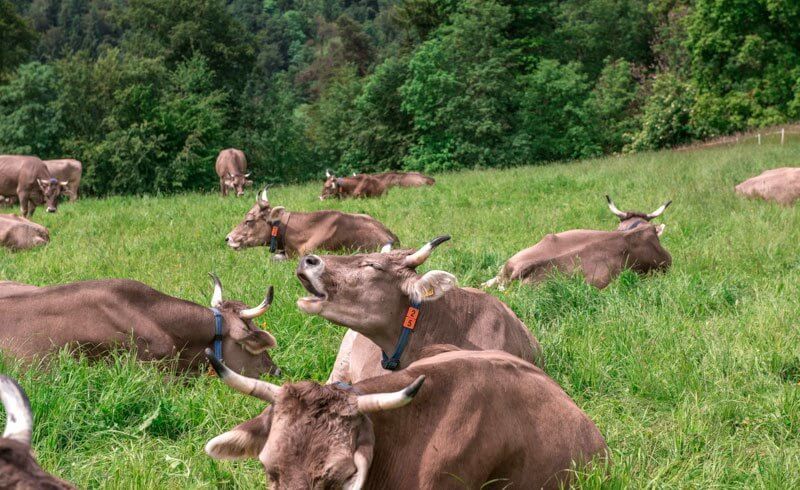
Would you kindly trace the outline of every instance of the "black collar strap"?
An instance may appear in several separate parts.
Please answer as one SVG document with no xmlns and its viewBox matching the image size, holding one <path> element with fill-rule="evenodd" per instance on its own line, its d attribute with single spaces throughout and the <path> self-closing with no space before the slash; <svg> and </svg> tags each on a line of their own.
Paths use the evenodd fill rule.
<svg viewBox="0 0 800 490">
<path fill-rule="evenodd" d="M 210 308 L 213 313 L 215 317 L 215 334 L 213 340 L 213 345 L 214 355 L 221 361 L 223 360 L 222 351 L 222 343 L 223 337 L 222 333 L 223 323 L 223 318 L 221 312 L 215 307 Z"/>
<path fill-rule="evenodd" d="M 421 303 L 413 300 L 408 308 L 402 324 L 402 331 L 394 352 L 390 359 L 382 350 L 382 359 L 381 364 L 384 369 L 392 371 L 397 370 L 400 366 L 400 359 L 407 345 L 409 338 L 415 327 L 419 314 L 419 310 Z"/>
<path fill-rule="evenodd" d="M 277 253 L 275 252 L 285 253 L 285 240 L 286 230 L 288 223 L 288 218 L 286 224 L 279 221 L 276 223 L 271 224 L 270 239 L 270 253 Z"/>
</svg>

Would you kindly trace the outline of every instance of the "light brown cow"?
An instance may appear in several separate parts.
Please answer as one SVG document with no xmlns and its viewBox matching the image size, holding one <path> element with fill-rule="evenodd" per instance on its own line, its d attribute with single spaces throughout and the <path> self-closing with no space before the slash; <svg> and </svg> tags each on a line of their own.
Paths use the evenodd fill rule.
<svg viewBox="0 0 800 490">
<path fill-rule="evenodd" d="M 244 193 L 244 186 L 253 186 L 253 181 L 247 178 L 252 174 L 246 173 L 247 167 L 247 161 L 245 155 L 241 150 L 231 148 L 220 151 L 216 160 L 215 169 L 219 178 L 220 190 L 223 196 L 227 196 L 228 189 L 234 190 L 237 196 L 242 196 Z"/>
<path fill-rule="evenodd" d="M 273 299 L 271 286 L 262 303 L 252 309 L 237 301 L 223 301 L 221 282 L 213 275 L 215 285 L 210 306 L 219 310 L 221 332 L 217 335 L 215 314 L 210 308 L 164 294 L 136 281 L 121 279 L 89 281 L 40 288 L 0 298 L 0 311 L 4 312 L 0 327 L 0 350 L 24 360 L 32 360 L 65 346 L 78 347 L 92 357 L 100 357 L 115 348 L 135 346 L 138 358 L 142 360 L 177 359 L 177 367 L 182 370 L 196 370 L 202 363 L 203 349 L 215 344 L 221 347 L 223 357 L 236 370 L 248 376 L 279 372 L 266 351 L 277 345 L 274 337 L 254 324 L 253 319 L 265 313 Z"/>
<path fill-rule="evenodd" d="M 48 212 L 56 212 L 60 195 L 66 188 L 67 182 L 60 182 L 52 176 L 43 161 L 37 157 L 31 156 L 7 155 L 0 155 L 0 195 L 7 196 L 16 195 L 20 204 L 22 215 L 27 218 L 33 215 L 37 205 L 46 204 Z"/>
<path fill-rule="evenodd" d="M 59 490 L 75 489 L 72 485 L 45 472 L 34 459 L 31 447 L 31 440 L 33 429 L 33 416 L 28 399 L 23 389 L 13 380 L 5 376 L 0 375 L 0 399 L 6 412 L 6 426 L 3 435 L 0 439 L 0 488 L 4 489 L 31 490 L 36 489 Z"/>
<path fill-rule="evenodd" d="M 479 488 L 557 489 L 568 486 L 576 469 L 603 462 L 609 456 L 605 440 L 593 422 L 550 377 L 538 368 L 503 351 L 457 351 L 448 346 L 437 346 L 429 357 L 417 361 L 401 371 L 365 380 L 351 386 L 301 382 L 280 386 L 235 375 L 209 356 L 222 381 L 239 391 L 272 403 L 262 414 L 209 441 L 204 449 L 214 459 L 257 458 L 262 464 L 271 487 L 278 490 L 315 488 L 336 489 L 414 489 L 429 490 Z"/>
<path fill-rule="evenodd" d="M 67 182 L 65 193 L 69 195 L 70 202 L 77 200 L 79 187 L 82 175 L 82 163 L 74 159 L 56 159 L 52 160 L 45 160 L 44 162 L 53 177 L 62 182 Z"/>
<path fill-rule="evenodd" d="M 326 171 L 326 180 L 323 186 L 322 192 L 319 198 L 323 200 L 334 197 L 339 199 L 348 197 L 357 198 L 379 197 L 386 193 L 388 187 L 380 180 L 372 176 L 365 174 L 358 175 L 350 177 L 337 177 Z"/>
<path fill-rule="evenodd" d="M 305 256 L 298 262 L 297 275 L 301 283 L 313 295 L 297 300 L 298 309 L 308 314 L 319 315 L 333 323 L 352 329 L 345 334 L 330 380 L 354 382 L 385 373 L 384 365 L 391 369 L 410 364 L 419 358 L 424 347 L 433 344 L 448 343 L 460 348 L 477 350 L 500 349 L 531 362 L 540 361 L 541 348 L 524 323 L 501 301 L 481 291 L 469 288 L 459 288 L 455 277 L 446 271 L 434 270 L 419 276 L 415 269 L 423 264 L 437 246 L 450 237 L 438 237 L 417 251 L 405 250 L 347 256 Z M 409 315 L 414 317 L 405 347 L 397 353 Z M 386 353 L 387 361 L 382 363 L 382 352 Z"/>
<path fill-rule="evenodd" d="M 39 289 L 37 286 L 11 281 L 0 281 L 0 298 L 6 297 Z"/>
<path fill-rule="evenodd" d="M 484 283 L 484 287 L 499 285 L 501 289 L 514 280 L 534 284 L 544 281 L 555 272 L 569 275 L 580 272 L 589 284 L 601 289 L 605 287 L 623 270 L 628 268 L 640 273 L 668 269 L 671 264 L 671 256 L 660 244 L 659 237 L 664 229 L 664 225 L 652 226 L 649 221 L 661 215 L 671 202 L 667 202 L 652 213 L 621 212 L 607 195 L 610 210 L 621 220 L 616 231 L 605 231 L 578 229 L 547 235 L 535 245 L 517 253 L 505 263 L 498 276 Z"/>
<path fill-rule="evenodd" d="M 246 214 L 244 220 L 240 223 L 226 236 L 225 240 L 232 249 L 237 250 L 248 247 L 269 245 L 275 259 L 280 260 L 318 250 L 376 250 L 390 247 L 398 242 L 396 235 L 380 222 L 369 215 L 345 213 L 333 210 L 324 210 L 312 212 L 289 212 L 283 206 L 271 207 L 266 187 L 258 196 L 255 204 Z"/>
<path fill-rule="evenodd" d="M 14 251 L 30 249 L 49 243 L 49 232 L 45 227 L 29 220 L 15 215 L 7 214 L 0 214 L 0 244 Z"/>
<path fill-rule="evenodd" d="M 800 168 L 784 167 L 765 171 L 761 174 L 746 180 L 735 187 L 735 192 L 740 195 L 751 198 L 759 198 L 774 201 L 785 206 L 789 206 L 795 203 L 800 197 Z"/>
<path fill-rule="evenodd" d="M 435 184 L 435 179 L 424 175 L 418 172 L 407 172 L 391 171 L 375 174 L 369 174 L 373 177 L 381 181 L 387 188 L 396 186 L 399 187 L 417 187 Z"/>
</svg>

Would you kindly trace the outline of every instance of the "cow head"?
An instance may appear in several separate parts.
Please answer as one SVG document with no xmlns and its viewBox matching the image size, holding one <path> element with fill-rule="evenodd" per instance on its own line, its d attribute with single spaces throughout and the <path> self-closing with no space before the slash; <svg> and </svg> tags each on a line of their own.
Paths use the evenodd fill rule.
<svg viewBox="0 0 800 490">
<path fill-rule="evenodd" d="M 266 186 L 257 196 L 256 202 L 246 214 L 244 220 L 237 225 L 225 238 L 228 245 L 235 250 L 243 248 L 258 246 L 268 244 L 270 237 L 270 232 L 269 219 L 272 209 L 268 197 L 268 189 Z"/>
<path fill-rule="evenodd" d="M 389 251 L 384 253 L 358 254 L 347 256 L 326 256 L 308 255 L 301 258 L 296 273 L 301 283 L 312 294 L 297 301 L 298 308 L 308 314 L 319 315 L 337 324 L 351 328 L 369 337 L 381 346 L 381 340 L 391 345 L 396 341 L 394 330 L 411 301 L 427 302 L 436 300 L 449 290 L 457 286 L 456 278 L 448 272 L 435 270 L 418 275 L 415 269 L 424 262 L 438 245 L 448 240 L 450 236 L 441 236 L 428 243 L 416 251 L 408 250 Z"/>
<path fill-rule="evenodd" d="M 326 170 L 326 180 L 319 198 L 323 200 L 334 197 L 340 197 L 341 187 L 341 178 L 336 177 L 335 175 Z"/>
<path fill-rule="evenodd" d="M 626 231 L 637 227 L 637 226 L 649 224 L 651 220 L 661 215 L 672 202 L 670 199 L 652 213 L 644 213 L 633 211 L 620 211 L 616 206 L 610 197 L 606 195 L 609 208 L 613 214 L 620 219 L 620 223 L 617 229 L 619 231 Z M 656 226 L 657 234 L 660 236 L 663 232 L 665 225 L 661 224 Z"/>
<path fill-rule="evenodd" d="M 207 350 L 207 355 L 220 378 L 230 387 L 273 404 L 258 417 L 241 424 L 209 441 L 204 449 L 214 459 L 258 458 L 264 467 L 271 488 L 280 489 L 314 488 L 361 489 L 364 485 L 372 462 L 375 437 L 368 413 L 401 408 L 412 401 L 424 382 L 426 376 L 420 376 L 408 386 L 397 392 L 370 394 L 358 394 L 354 390 L 334 385 L 321 385 L 311 382 L 303 382 L 278 386 L 262 381 L 240 376 L 225 367 Z"/>
<path fill-rule="evenodd" d="M 211 307 L 219 309 L 224 318 L 222 347 L 223 357 L 230 366 L 237 371 L 247 376 L 258 376 L 265 373 L 277 375 L 280 371 L 270 358 L 267 350 L 276 346 L 276 340 L 271 334 L 257 327 L 252 320 L 262 315 L 269 309 L 273 298 L 273 288 L 270 286 L 262 303 L 255 307 L 251 308 L 239 301 L 223 300 L 222 286 L 218 276 L 211 274 L 214 284 L 214 289 L 211 301 Z"/>
<path fill-rule="evenodd" d="M 223 178 L 223 185 L 230 189 L 235 190 L 237 196 L 241 196 L 244 195 L 244 186 L 253 186 L 253 181 L 248 179 L 251 173 L 243 174 L 235 174 L 235 175 L 230 172 L 226 172 Z"/>
<path fill-rule="evenodd" d="M 57 211 L 59 196 L 66 191 L 68 182 L 61 182 L 56 179 L 52 178 L 48 180 L 37 179 L 38 184 L 44 197 L 44 200 L 47 207 L 47 212 L 51 212 L 53 213 Z"/>
</svg>

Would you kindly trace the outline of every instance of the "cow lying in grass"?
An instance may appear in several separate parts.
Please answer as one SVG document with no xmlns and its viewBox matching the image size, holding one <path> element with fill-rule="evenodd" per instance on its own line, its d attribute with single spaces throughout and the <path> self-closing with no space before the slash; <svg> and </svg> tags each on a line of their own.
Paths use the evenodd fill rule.
<svg viewBox="0 0 800 490">
<path fill-rule="evenodd" d="M 543 281 L 555 272 L 566 274 L 581 273 L 589 284 L 601 289 L 605 287 L 625 268 L 641 273 L 668 269 L 671 264 L 671 255 L 660 245 L 659 236 L 663 233 L 664 225 L 652 225 L 649 221 L 661 215 L 671 202 L 666 203 L 652 213 L 628 212 L 620 211 L 606 195 L 611 210 L 621 221 L 616 231 L 585 230 L 581 229 L 546 235 L 539 243 L 514 255 L 505 263 L 498 276 L 484 283 L 484 287 L 499 285 L 501 289 L 514 280 L 534 284 Z"/>
<path fill-rule="evenodd" d="M 447 489 L 480 488 L 487 482 L 498 482 L 498 488 L 555 489 L 569 485 L 574 469 L 607 457 L 607 446 L 597 427 L 553 380 L 533 365 L 502 351 L 460 351 L 446 345 L 428 349 L 431 356 L 418 360 L 402 370 L 349 385 L 302 382 L 280 386 L 235 375 L 206 351 L 220 378 L 232 388 L 273 404 L 256 417 L 208 441 L 205 450 L 214 459 L 257 458 L 263 465 L 271 489 L 321 488 L 330 489 Z"/>
<path fill-rule="evenodd" d="M 0 375 L 0 399 L 6 412 L 6 425 L 5 430 L 0 440 L 0 489 L 17 489 L 21 490 L 34 489 L 75 489 L 70 484 L 47 473 L 42 469 L 33 457 L 31 446 L 31 440 L 33 429 L 33 417 L 28 399 L 21 387 L 13 380 L 5 376 Z"/>
<path fill-rule="evenodd" d="M 787 167 L 768 170 L 757 176 L 746 180 L 735 187 L 735 192 L 740 195 L 751 198 L 757 198 L 773 201 L 785 206 L 789 206 L 795 203 L 800 197 L 800 168 Z"/>
<path fill-rule="evenodd" d="M 43 226 L 24 218 L 15 215 L 7 214 L 0 214 L 0 245 L 4 246 L 14 251 L 25 250 L 33 248 L 47 244 L 50 239 L 48 230 Z"/>
<path fill-rule="evenodd" d="M 464 349 L 482 350 L 494 349 L 503 350 L 527 361 L 534 362 L 540 360 L 541 348 L 524 323 L 501 301 L 481 291 L 458 287 L 454 276 L 447 272 L 434 270 L 419 276 L 415 269 L 423 264 L 438 245 L 450 237 L 438 237 L 417 251 L 407 250 L 347 256 L 305 256 L 300 260 L 297 270 L 298 279 L 311 295 L 297 300 L 298 309 L 308 314 L 319 315 L 333 323 L 352 329 L 345 334 L 330 380 L 353 382 L 386 373 L 385 369 L 396 369 L 418 360 L 425 345 L 448 343 Z M 399 349 L 405 335 L 407 342 Z"/>
<path fill-rule="evenodd" d="M 275 259 L 281 260 L 290 257 L 307 254 L 317 250 L 378 250 L 384 247 L 389 248 L 398 241 L 396 235 L 380 222 L 368 215 L 345 213 L 333 210 L 324 210 L 312 212 L 289 212 L 283 206 L 271 207 L 266 188 L 258 195 L 255 205 L 246 214 L 244 220 L 235 227 L 225 238 L 228 245 L 235 250 L 256 246 L 269 245 Z"/>
<path fill-rule="evenodd" d="M 350 177 L 338 177 L 326 171 L 326 180 L 319 198 L 323 200 L 330 198 L 358 198 L 379 197 L 386 193 L 388 186 L 381 180 L 370 175 L 366 174 L 355 175 Z"/>
</svg>

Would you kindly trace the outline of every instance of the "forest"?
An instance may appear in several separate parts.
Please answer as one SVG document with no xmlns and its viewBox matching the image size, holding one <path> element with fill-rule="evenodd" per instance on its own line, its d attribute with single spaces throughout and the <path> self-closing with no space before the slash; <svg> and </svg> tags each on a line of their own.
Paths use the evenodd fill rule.
<svg viewBox="0 0 800 490">
<path fill-rule="evenodd" d="M 85 163 L 82 190 L 87 194 L 163 194 L 215 188 L 213 160 L 221 148 L 234 147 L 245 150 L 257 183 L 294 182 L 320 178 L 326 169 L 344 173 L 399 169 L 439 172 L 467 168 L 510 167 L 618 153 L 658 149 L 800 118 L 800 1 L 777 0 L 0 0 L 0 154 L 33 154 L 45 158 L 74 157 Z"/>
</svg>

